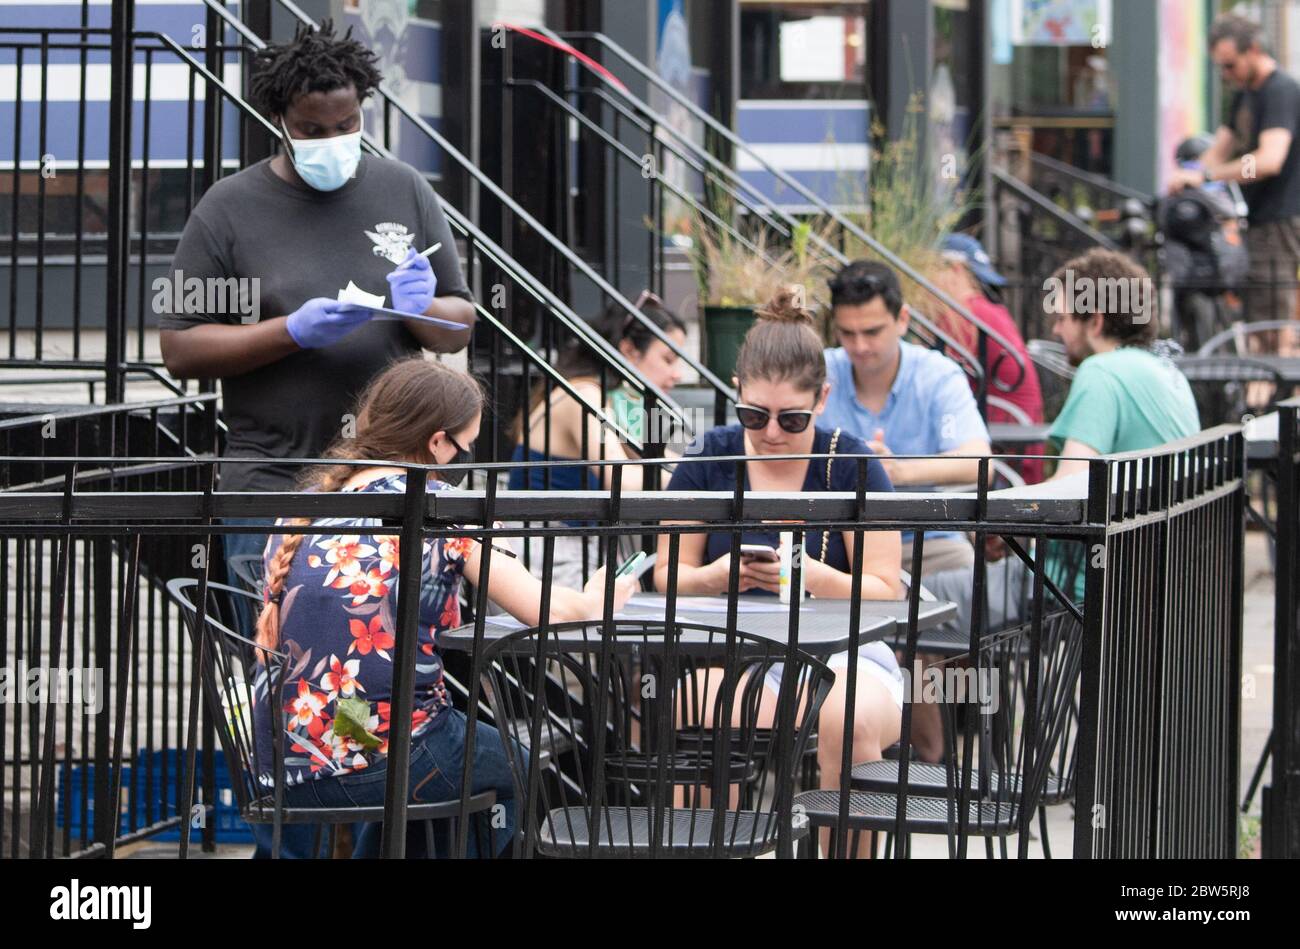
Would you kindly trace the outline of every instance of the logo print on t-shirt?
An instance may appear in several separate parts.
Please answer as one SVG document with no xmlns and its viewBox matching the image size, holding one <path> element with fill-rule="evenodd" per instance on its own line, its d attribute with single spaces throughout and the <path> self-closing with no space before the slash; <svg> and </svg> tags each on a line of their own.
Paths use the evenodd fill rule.
<svg viewBox="0 0 1300 949">
<path fill-rule="evenodd" d="M 390 222 L 376 224 L 374 231 L 366 230 L 365 232 L 375 245 L 372 249 L 375 256 L 384 256 L 394 264 L 400 264 L 406 257 L 412 245 L 414 237 L 403 224 Z"/>
</svg>

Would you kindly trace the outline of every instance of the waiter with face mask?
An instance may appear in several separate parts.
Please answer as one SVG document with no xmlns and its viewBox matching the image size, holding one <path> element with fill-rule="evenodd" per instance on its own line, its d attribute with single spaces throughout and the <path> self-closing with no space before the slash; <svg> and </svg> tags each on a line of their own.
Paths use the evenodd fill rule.
<svg viewBox="0 0 1300 949">
<path fill-rule="evenodd" d="M 465 347 L 476 315 L 451 233 L 435 193 L 419 172 L 404 163 L 361 154 L 362 104 L 381 81 L 372 53 L 326 21 L 319 31 L 299 30 L 293 41 L 258 52 L 248 90 L 253 103 L 284 135 L 282 152 L 215 183 L 194 208 L 179 242 L 171 268 L 172 293 L 156 293 L 161 353 L 168 370 L 177 378 L 214 378 L 222 381 L 222 411 L 229 433 L 219 480 L 221 491 L 293 491 L 297 468 L 258 462 L 263 459 L 319 458 L 335 439 L 349 436 L 356 397 L 369 381 L 395 360 L 420 351 L 451 352 Z M 374 318 L 373 311 L 337 302 L 348 283 L 384 300 L 385 308 L 445 322 Z M 264 552 L 265 533 L 225 535 L 226 559 Z M 287 834 L 283 856 L 305 856 L 310 834 Z M 226 523 L 264 526 L 269 520 L 239 518 Z M 419 253 L 438 243 L 441 247 L 428 260 Z"/>
</svg>

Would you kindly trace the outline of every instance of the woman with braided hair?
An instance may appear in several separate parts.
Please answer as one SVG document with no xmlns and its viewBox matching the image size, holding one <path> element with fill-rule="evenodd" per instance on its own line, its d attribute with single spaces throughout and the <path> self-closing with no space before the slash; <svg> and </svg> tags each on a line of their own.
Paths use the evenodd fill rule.
<svg viewBox="0 0 1300 949">
<path fill-rule="evenodd" d="M 271 761 L 271 727 L 287 715 L 286 802 L 291 806 L 382 805 L 385 785 L 398 582 L 402 571 L 417 563 L 421 579 L 410 781 L 412 804 L 459 799 L 467 721 L 446 693 L 437 634 L 460 625 L 459 595 L 462 578 L 476 585 L 481 569 L 481 545 L 469 536 L 425 540 L 419 559 L 400 549 L 399 537 L 371 518 L 290 520 L 296 526 L 311 524 L 315 532 L 273 535 L 266 556 L 266 604 L 257 623 L 257 642 L 288 654 L 283 710 L 268 712 L 264 683 L 255 712 L 260 761 Z M 365 389 L 357 416 L 355 437 L 337 440 L 325 457 L 339 462 L 307 472 L 304 489 L 350 493 L 404 493 L 406 464 L 449 466 L 467 464 L 480 424 L 484 393 L 473 377 L 419 356 L 394 363 Z M 507 827 L 495 831 L 499 851 L 509 845 L 516 827 L 514 791 L 502 738 L 494 727 L 479 721 L 471 786 L 474 793 L 493 789 L 506 809 Z M 497 558 L 490 573 L 488 597 L 528 626 L 539 622 L 542 583 L 512 558 Z M 599 618 L 604 602 L 604 569 L 596 572 L 583 591 L 551 586 L 551 621 Z M 357 840 L 357 856 L 378 855 L 379 825 L 367 825 Z M 465 477 L 465 468 L 429 478 L 429 491 L 449 490 Z M 625 577 L 615 582 L 616 609 L 628 601 L 637 581 Z"/>
<path fill-rule="evenodd" d="M 813 329 L 814 314 L 801 305 L 803 288 L 788 285 L 755 314 L 759 319 L 748 332 L 737 356 L 734 381 L 740 398 L 735 410 L 740 424 L 712 429 L 688 449 L 667 487 L 671 491 L 735 491 L 735 457 L 746 456 L 745 490 L 770 492 L 857 491 L 857 460 L 851 456 L 873 454 L 865 443 L 848 432 L 815 426 L 830 392 L 821 340 Z M 759 595 L 779 593 L 779 564 L 753 555 L 753 545 L 777 548 L 778 529 L 745 532 L 741 543 L 751 551 L 734 551 L 731 531 L 682 534 L 676 587 L 679 594 L 723 595 L 728 591 L 732 558 L 740 555 L 739 591 Z M 878 759 L 900 736 L 904 681 L 892 650 L 879 641 L 860 648 L 852 743 L 854 764 Z M 848 598 L 852 587 L 853 532 L 808 530 L 804 537 L 803 577 L 806 590 L 816 597 Z M 838 677 L 820 713 L 818 753 L 822 787 L 839 788 L 843 737 L 846 729 L 845 653 L 829 660 Z M 892 600 L 900 595 L 900 535 L 892 531 L 865 531 L 861 597 Z M 891 481 L 880 462 L 871 458 L 866 471 L 867 492 L 892 492 Z M 778 666 L 767 673 L 761 716 L 774 712 L 782 674 Z M 668 535 L 660 536 L 655 582 L 662 591 L 668 576 Z M 702 688 L 716 688 L 721 678 L 714 674 Z M 832 456 L 824 459 L 786 458 L 812 454 Z M 711 697 L 701 707 L 712 709 Z"/>
</svg>

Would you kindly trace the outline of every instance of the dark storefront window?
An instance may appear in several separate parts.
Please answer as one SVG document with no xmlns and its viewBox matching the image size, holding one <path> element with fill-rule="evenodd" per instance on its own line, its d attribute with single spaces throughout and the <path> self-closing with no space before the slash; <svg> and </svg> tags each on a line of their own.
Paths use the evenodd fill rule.
<svg viewBox="0 0 1300 949">
<path fill-rule="evenodd" d="M 868 4 L 862 3 L 781 2 L 777 3 L 742 3 L 740 15 L 741 99 L 825 99 L 837 100 L 865 98 Z"/>
</svg>

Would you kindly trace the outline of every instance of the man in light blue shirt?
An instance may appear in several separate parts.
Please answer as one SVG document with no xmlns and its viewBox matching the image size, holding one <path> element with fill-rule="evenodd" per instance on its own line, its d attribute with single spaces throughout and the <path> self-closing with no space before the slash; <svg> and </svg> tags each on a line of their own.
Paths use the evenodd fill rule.
<svg viewBox="0 0 1300 949">
<path fill-rule="evenodd" d="M 849 263 L 830 283 L 833 327 L 839 346 L 825 352 L 831 389 L 821 425 L 839 428 L 863 438 L 878 455 L 978 456 L 991 454 L 989 436 L 965 374 L 956 363 L 933 350 L 904 341 L 910 319 L 896 274 L 884 264 L 862 260 Z M 887 457 L 882 461 L 896 488 L 923 490 L 936 486 L 973 484 L 978 478 L 979 461 L 974 456 L 900 460 Z M 923 574 L 973 564 L 973 552 L 968 541 L 957 533 L 928 533 L 925 542 Z M 903 564 L 911 565 L 911 534 L 904 534 Z"/>
</svg>

